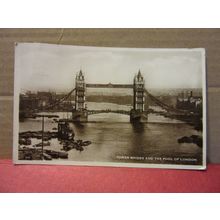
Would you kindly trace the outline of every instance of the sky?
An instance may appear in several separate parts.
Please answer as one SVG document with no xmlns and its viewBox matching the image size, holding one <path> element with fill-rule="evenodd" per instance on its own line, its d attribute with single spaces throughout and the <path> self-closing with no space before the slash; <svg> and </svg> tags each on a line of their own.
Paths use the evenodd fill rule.
<svg viewBox="0 0 220 220">
<path fill-rule="evenodd" d="M 140 70 L 145 80 L 145 87 L 151 89 L 164 89 L 187 88 L 202 88 L 202 75 L 203 63 L 202 61 L 204 57 L 202 51 L 197 49 L 174 49 L 170 50 L 164 49 L 125 48 L 89 47 L 61 45 L 33 43 L 20 43 L 16 45 L 15 56 L 15 73 L 20 79 L 20 85 L 21 91 L 25 91 L 29 90 L 34 91 L 38 90 L 64 92 L 69 91 L 74 88 L 76 74 L 81 68 L 85 75 L 86 83 L 109 83 L 132 84 L 135 74 Z"/>
</svg>

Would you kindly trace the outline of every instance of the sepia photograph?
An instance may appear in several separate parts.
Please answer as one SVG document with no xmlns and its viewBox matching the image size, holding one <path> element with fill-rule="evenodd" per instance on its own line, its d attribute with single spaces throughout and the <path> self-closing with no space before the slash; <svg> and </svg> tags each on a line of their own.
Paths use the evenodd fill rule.
<svg viewBox="0 0 220 220">
<path fill-rule="evenodd" d="M 14 100 L 13 158 L 14 164 L 50 164 L 100 166 L 165 168 L 186 169 L 206 169 L 206 84 L 205 61 L 205 50 L 201 48 L 120 48 L 62 45 L 39 43 L 15 43 Z"/>
</svg>

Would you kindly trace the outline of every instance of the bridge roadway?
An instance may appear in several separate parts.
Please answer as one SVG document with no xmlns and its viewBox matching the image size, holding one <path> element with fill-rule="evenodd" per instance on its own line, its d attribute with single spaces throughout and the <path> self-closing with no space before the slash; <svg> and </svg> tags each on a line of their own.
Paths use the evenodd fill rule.
<svg viewBox="0 0 220 220">
<path fill-rule="evenodd" d="M 106 109 L 104 110 L 87 110 L 89 116 L 90 115 L 104 113 L 115 113 L 119 114 L 130 115 L 130 111 L 122 110 L 116 110 Z M 144 112 L 147 113 L 162 115 L 165 116 L 172 115 L 172 114 L 165 111 L 166 112 L 162 111 L 156 111 L 150 108 L 146 111 Z"/>
<path fill-rule="evenodd" d="M 194 115 L 192 113 L 190 114 L 178 113 L 163 111 L 155 111 L 154 109 L 150 108 L 144 113 L 153 114 L 161 115 L 166 117 L 173 116 L 183 116 L 185 115 L 190 116 Z M 115 113 L 119 114 L 130 115 L 130 111 L 122 110 L 116 110 L 106 109 L 104 110 L 87 110 L 88 114 L 88 115 L 104 113 Z"/>
<path fill-rule="evenodd" d="M 120 110 L 115 110 L 108 109 L 104 110 L 87 110 L 89 116 L 90 115 L 104 113 L 115 113 L 119 114 L 130 115 L 130 111 Z"/>
</svg>

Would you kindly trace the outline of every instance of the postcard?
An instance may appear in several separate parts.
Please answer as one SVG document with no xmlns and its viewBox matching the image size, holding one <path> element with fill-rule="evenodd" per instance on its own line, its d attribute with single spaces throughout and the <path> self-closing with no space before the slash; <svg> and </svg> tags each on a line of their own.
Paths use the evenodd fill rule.
<svg viewBox="0 0 220 220">
<path fill-rule="evenodd" d="M 15 164 L 45 164 L 103 166 L 154 168 L 196 169 L 202 170 L 206 168 L 206 92 L 205 49 L 201 48 L 172 48 L 122 48 L 62 45 L 39 43 L 15 43 L 14 103 L 13 154 L 13 160 Z"/>
</svg>

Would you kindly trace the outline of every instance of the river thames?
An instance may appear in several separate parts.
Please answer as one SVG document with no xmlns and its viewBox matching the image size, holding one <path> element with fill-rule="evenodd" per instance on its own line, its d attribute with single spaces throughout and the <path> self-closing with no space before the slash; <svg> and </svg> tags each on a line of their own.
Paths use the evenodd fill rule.
<svg viewBox="0 0 220 220">
<path fill-rule="evenodd" d="M 112 113 L 100 113 L 102 114 L 90 115 L 87 123 L 79 124 L 69 123 L 75 134 L 75 139 L 89 140 L 93 143 L 88 146 L 81 152 L 74 149 L 70 150 L 68 160 L 73 161 L 82 161 L 87 162 L 91 161 L 96 162 L 130 162 L 164 164 L 177 164 L 200 165 L 202 164 L 202 148 L 192 143 L 178 143 L 178 139 L 184 136 L 198 135 L 202 136 L 202 133 L 196 130 L 191 126 L 180 121 L 153 114 L 148 114 L 148 123 L 140 124 L 132 124 L 128 121 L 130 116 Z M 40 131 L 42 126 L 42 122 L 40 118 L 36 119 L 27 119 L 23 122 L 19 122 L 19 132 L 30 131 Z M 94 109 L 130 110 L 132 106 L 107 103 L 101 103 L 87 102 L 88 109 Z M 52 118 L 45 118 L 45 131 L 53 131 L 57 128 L 57 124 Z M 45 147 L 46 149 L 61 150 L 62 146 L 58 140 L 55 138 L 50 141 L 52 145 Z M 53 112 L 54 115 L 58 115 L 59 119 L 71 117 L 71 113 L 65 112 Z M 40 141 L 32 137 L 32 145 L 40 142 Z"/>
</svg>

